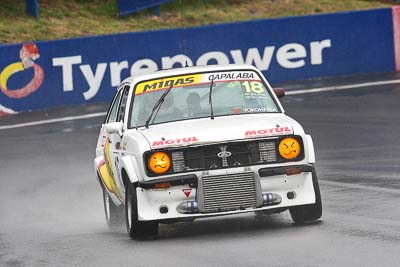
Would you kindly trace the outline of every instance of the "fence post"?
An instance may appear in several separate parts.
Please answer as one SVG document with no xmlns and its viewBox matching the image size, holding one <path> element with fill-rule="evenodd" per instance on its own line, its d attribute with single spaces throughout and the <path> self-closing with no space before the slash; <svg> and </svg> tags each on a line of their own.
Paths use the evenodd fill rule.
<svg viewBox="0 0 400 267">
<path fill-rule="evenodd" d="M 160 6 L 156 6 L 154 9 L 154 14 L 159 17 L 160 15 Z"/>
<path fill-rule="evenodd" d="M 26 11 L 28 14 L 33 16 L 38 19 L 39 17 L 39 13 L 38 0 L 26 0 Z"/>
</svg>

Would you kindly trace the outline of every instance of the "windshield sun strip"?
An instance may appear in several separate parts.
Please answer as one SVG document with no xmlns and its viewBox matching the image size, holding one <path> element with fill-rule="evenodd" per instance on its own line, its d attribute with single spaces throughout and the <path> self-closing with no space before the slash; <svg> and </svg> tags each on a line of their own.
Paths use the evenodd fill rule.
<svg viewBox="0 0 400 267">
<path fill-rule="evenodd" d="M 234 80 L 229 80 L 217 81 L 217 83 L 234 82 L 246 81 L 251 82 L 264 82 L 260 79 L 248 79 L 244 80 L 236 79 Z M 193 84 L 183 84 L 178 86 L 176 86 L 180 88 L 183 87 L 195 86 L 206 85 L 211 84 L 211 81 L 207 82 L 205 82 Z M 134 94 L 135 96 L 157 92 L 169 89 L 169 87 L 165 87 L 155 90 L 149 92 L 135 93 Z M 195 73 L 198 74 L 203 74 L 201 73 Z M 171 78 L 169 77 L 164 77 L 167 78 Z M 175 87 L 172 87 L 173 90 Z M 216 83 L 215 80 L 214 83 Z M 150 79 L 149 81 L 151 81 Z"/>
</svg>

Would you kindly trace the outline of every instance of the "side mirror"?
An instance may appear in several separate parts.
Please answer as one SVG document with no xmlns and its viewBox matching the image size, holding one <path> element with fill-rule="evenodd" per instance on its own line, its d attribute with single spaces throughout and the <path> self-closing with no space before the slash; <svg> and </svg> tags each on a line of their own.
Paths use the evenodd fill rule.
<svg viewBox="0 0 400 267">
<path fill-rule="evenodd" d="M 274 93 L 275 93 L 278 98 L 281 98 L 285 96 L 285 90 L 282 88 L 273 88 Z"/>
<path fill-rule="evenodd" d="M 123 128 L 123 123 L 121 122 L 113 122 L 111 123 L 105 124 L 105 129 L 108 134 L 119 134 L 121 137 Z"/>
</svg>

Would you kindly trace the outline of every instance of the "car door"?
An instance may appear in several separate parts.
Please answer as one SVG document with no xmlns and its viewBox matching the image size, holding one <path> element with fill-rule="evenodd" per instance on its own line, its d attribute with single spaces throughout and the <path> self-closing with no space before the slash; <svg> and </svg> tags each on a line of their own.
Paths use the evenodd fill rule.
<svg viewBox="0 0 400 267">
<path fill-rule="evenodd" d="M 104 157 L 107 168 L 110 175 L 112 179 L 116 186 L 116 188 L 114 188 L 114 192 L 118 198 L 123 199 L 123 195 L 124 189 L 122 178 L 120 175 L 119 167 L 119 163 L 121 158 L 121 141 L 124 133 L 107 133 L 107 131 L 104 131 L 105 140 L 104 141 Z M 126 106 L 129 90 L 129 84 L 125 84 L 120 87 L 119 92 L 120 95 L 116 110 L 115 112 L 110 113 L 110 117 L 106 123 L 120 122 L 124 123 L 124 119 Z"/>
<path fill-rule="evenodd" d="M 96 156 L 98 156 L 103 155 L 104 151 L 104 147 L 107 136 L 107 134 L 105 128 L 105 124 L 117 121 L 118 109 L 122 94 L 122 90 L 118 90 L 113 99 L 108 110 L 107 115 L 104 122 L 101 127 L 97 143 L 96 150 Z"/>
</svg>

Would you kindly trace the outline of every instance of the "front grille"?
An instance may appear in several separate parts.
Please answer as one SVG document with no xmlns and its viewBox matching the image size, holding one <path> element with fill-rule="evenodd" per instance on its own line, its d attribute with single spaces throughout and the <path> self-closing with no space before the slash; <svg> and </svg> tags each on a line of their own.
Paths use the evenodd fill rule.
<svg viewBox="0 0 400 267">
<path fill-rule="evenodd" d="M 275 162 L 276 160 L 276 150 L 275 143 L 273 142 L 262 142 L 258 143 L 259 147 L 260 161 L 263 162 Z"/>
<path fill-rule="evenodd" d="M 202 188 L 203 202 L 202 212 L 207 213 L 234 210 L 256 207 L 257 203 L 256 198 L 256 187 L 255 176 L 253 172 L 247 173 L 230 174 L 214 176 L 203 176 L 201 184 Z"/>
<path fill-rule="evenodd" d="M 184 150 L 185 165 L 187 169 L 191 170 L 202 169 L 218 169 L 228 167 L 248 166 L 249 165 L 267 163 L 276 161 L 276 145 L 274 141 L 266 141 L 262 142 L 248 142 L 230 143 L 206 146 L 192 148 Z M 228 151 L 232 154 L 226 158 L 219 157 L 218 154 L 224 151 Z"/>
<path fill-rule="evenodd" d="M 249 166 L 302 160 L 304 156 L 303 142 L 300 136 L 289 136 L 297 139 L 301 146 L 301 151 L 298 157 L 292 160 L 288 160 L 284 159 L 279 155 L 278 150 L 279 142 L 287 136 L 280 137 L 236 142 L 230 142 L 206 145 L 180 148 L 160 149 L 169 154 L 171 158 L 171 167 L 166 174 L 180 173 L 193 171 L 218 169 Z M 144 160 L 147 168 L 148 157 L 155 151 L 147 151 L 144 156 Z M 147 169 L 148 176 L 158 176 L 156 175 Z"/>
<path fill-rule="evenodd" d="M 184 156 L 182 151 L 178 151 L 176 152 L 172 152 L 171 154 L 171 158 L 174 172 L 181 172 L 185 170 L 185 165 Z"/>
</svg>

